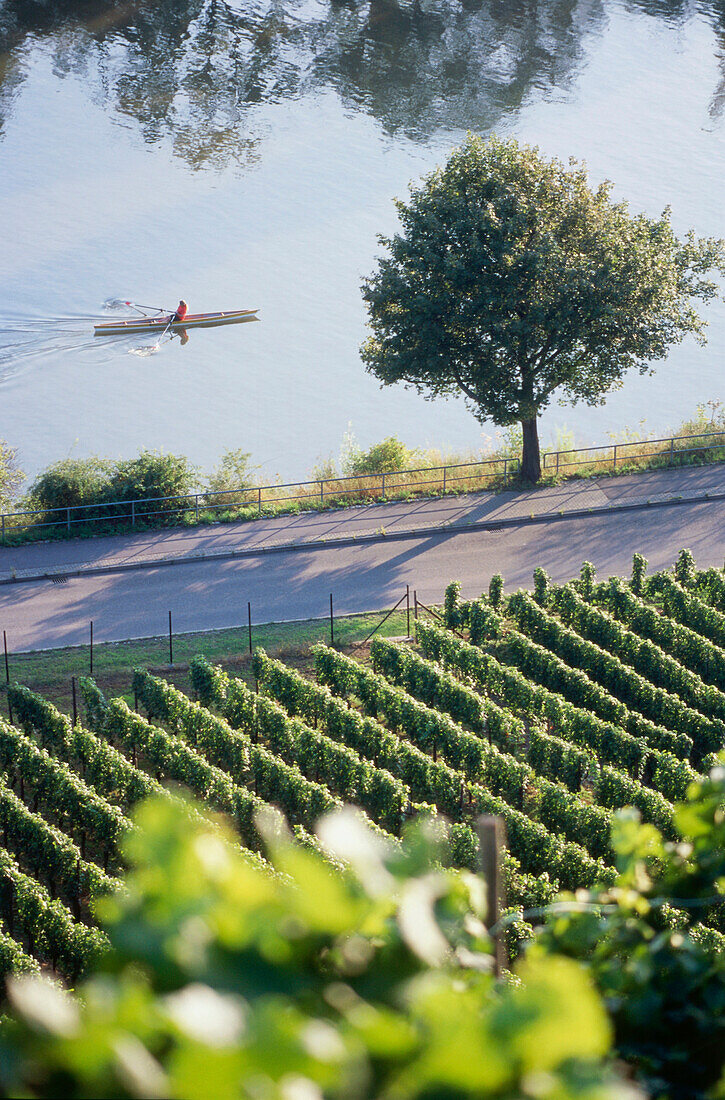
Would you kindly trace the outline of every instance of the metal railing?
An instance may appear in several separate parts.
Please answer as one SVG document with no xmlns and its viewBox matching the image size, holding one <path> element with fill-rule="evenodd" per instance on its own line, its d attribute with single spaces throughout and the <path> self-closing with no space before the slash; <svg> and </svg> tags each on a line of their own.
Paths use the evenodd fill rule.
<svg viewBox="0 0 725 1100">
<path fill-rule="evenodd" d="M 0 539 L 23 529 L 64 528 L 68 531 L 85 524 L 126 522 L 134 527 L 160 516 L 170 517 L 191 514 L 198 521 L 202 513 L 220 512 L 247 507 L 262 515 L 266 506 L 302 502 L 313 508 L 333 501 L 384 500 L 410 490 L 435 489 L 445 493 L 471 482 L 495 484 L 505 488 L 520 468 L 520 459 L 492 458 L 469 462 L 411 469 L 378 474 L 319 479 L 211 492 L 206 491 L 179 495 L 4 513 L 0 516 Z M 542 456 L 542 471 L 557 473 L 572 467 L 602 466 L 613 471 L 626 460 L 640 461 L 647 458 L 662 458 L 666 465 L 673 465 L 676 457 L 725 447 L 725 430 L 697 434 L 544 452 Z M 651 448 L 643 453 L 633 453 L 638 448 Z M 698 440 L 698 445 L 686 446 L 690 440 Z"/>
</svg>

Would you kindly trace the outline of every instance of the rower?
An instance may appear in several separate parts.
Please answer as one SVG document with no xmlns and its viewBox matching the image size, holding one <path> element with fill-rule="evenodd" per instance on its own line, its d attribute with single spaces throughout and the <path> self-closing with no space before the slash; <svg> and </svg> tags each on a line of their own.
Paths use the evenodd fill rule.
<svg viewBox="0 0 725 1100">
<path fill-rule="evenodd" d="M 180 322 L 184 320 L 187 315 L 188 309 L 187 303 L 182 299 L 180 301 L 172 320 L 172 323 Z"/>
</svg>

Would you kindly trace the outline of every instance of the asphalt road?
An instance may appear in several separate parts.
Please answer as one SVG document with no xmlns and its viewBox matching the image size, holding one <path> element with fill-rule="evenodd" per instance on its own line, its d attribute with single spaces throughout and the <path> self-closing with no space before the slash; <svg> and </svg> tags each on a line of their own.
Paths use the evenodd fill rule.
<svg viewBox="0 0 725 1100">
<path fill-rule="evenodd" d="M 725 502 L 713 501 L 580 518 L 564 517 L 497 531 L 444 531 L 398 540 L 389 539 L 336 548 L 308 547 L 228 560 L 180 563 L 170 566 L 74 577 L 58 585 L 49 580 L 0 586 L 0 629 L 6 630 L 11 652 L 87 643 L 90 619 L 94 621 L 94 639 L 100 642 L 164 634 L 168 626 L 168 610 L 172 611 L 175 632 L 215 629 L 245 624 L 249 600 L 255 623 L 325 616 L 329 611 L 329 596 L 332 591 L 336 615 L 391 607 L 410 584 L 425 603 L 439 601 L 449 580 L 460 580 L 464 595 L 473 596 L 486 588 L 493 572 L 503 573 L 509 589 L 530 585 L 534 567 L 544 566 L 556 580 L 563 581 L 578 573 L 582 560 L 590 559 L 600 575 L 629 574 L 634 550 L 644 553 L 653 569 L 670 565 L 683 545 L 690 548 L 700 566 L 722 565 L 725 554 Z"/>
</svg>

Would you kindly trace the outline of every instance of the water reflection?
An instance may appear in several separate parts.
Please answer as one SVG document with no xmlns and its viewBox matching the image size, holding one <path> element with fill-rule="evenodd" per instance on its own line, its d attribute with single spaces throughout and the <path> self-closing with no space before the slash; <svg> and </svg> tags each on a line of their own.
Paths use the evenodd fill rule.
<svg viewBox="0 0 725 1100">
<path fill-rule="evenodd" d="M 192 167 L 223 167 L 234 161 L 247 165 L 256 153 L 250 107 L 331 87 L 352 107 L 364 106 L 389 130 L 425 138 L 435 129 L 489 128 L 504 113 L 518 106 L 532 88 L 540 92 L 565 86 L 582 58 L 582 40 L 603 23 L 602 0 L 406 0 L 372 0 L 359 4 L 351 0 L 259 0 L 243 9 L 224 0 L 203 0 L 120 3 L 32 3 L 20 0 L 0 13 L 0 40 L 4 45 L 0 88 L 11 89 L 21 75 L 16 63 L 28 41 L 48 39 L 56 74 L 81 73 L 96 97 L 136 123 L 149 143 L 172 139 L 174 152 Z M 8 112 L 13 94 L 0 94 L 0 111 Z"/>
</svg>

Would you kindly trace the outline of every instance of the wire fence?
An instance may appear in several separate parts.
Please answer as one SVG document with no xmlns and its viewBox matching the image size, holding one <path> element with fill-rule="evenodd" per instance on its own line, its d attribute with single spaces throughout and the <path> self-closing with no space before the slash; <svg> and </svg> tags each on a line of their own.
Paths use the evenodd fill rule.
<svg viewBox="0 0 725 1100">
<path fill-rule="evenodd" d="M 295 509 L 314 509 L 336 504 L 394 500 L 417 494 L 450 493 L 509 488 L 520 473 L 520 458 L 496 457 L 489 459 L 365 475 L 241 487 L 235 489 L 57 507 L 52 509 L 12 511 L 0 515 L 0 541 L 26 530 L 81 532 L 91 524 L 136 527 L 159 524 L 160 519 L 176 523 L 183 517 L 192 522 L 214 521 L 222 516 L 232 519 L 237 512 L 241 518 Z M 703 462 L 725 461 L 725 430 L 544 452 L 542 456 L 542 475 L 603 472 L 611 473 L 640 466 L 673 466 L 699 458 Z"/>
</svg>

